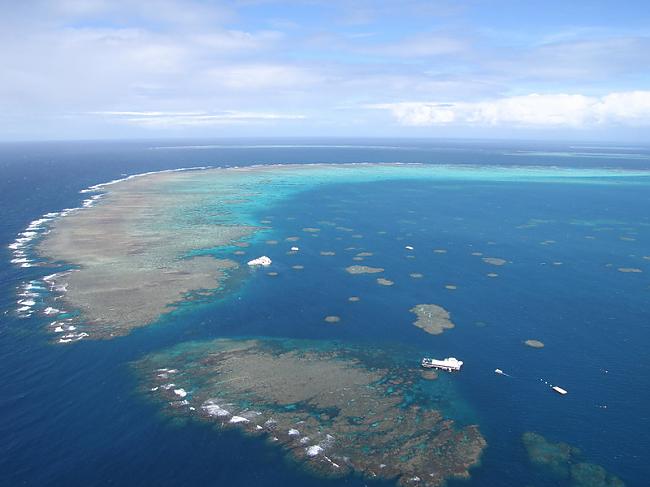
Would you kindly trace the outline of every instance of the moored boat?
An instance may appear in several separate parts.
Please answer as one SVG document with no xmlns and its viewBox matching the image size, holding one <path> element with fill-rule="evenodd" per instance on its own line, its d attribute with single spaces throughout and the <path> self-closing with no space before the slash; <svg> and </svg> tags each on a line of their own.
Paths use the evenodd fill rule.
<svg viewBox="0 0 650 487">
<path fill-rule="evenodd" d="M 422 367 L 427 368 L 434 368 L 449 371 L 460 371 L 460 370 L 464 362 L 453 357 L 449 357 L 442 360 L 440 360 L 429 358 L 423 358 L 421 363 Z"/>
</svg>

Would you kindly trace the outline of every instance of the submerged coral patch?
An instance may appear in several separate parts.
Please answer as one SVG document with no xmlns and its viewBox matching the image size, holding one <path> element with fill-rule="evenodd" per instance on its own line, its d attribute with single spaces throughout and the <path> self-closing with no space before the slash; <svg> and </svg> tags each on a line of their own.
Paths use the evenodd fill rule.
<svg viewBox="0 0 650 487">
<path fill-rule="evenodd" d="M 373 253 L 371 252 L 363 251 L 365 252 L 361 252 L 355 255 L 358 257 L 369 257 L 373 255 Z"/>
<path fill-rule="evenodd" d="M 622 267 L 617 269 L 619 270 L 618 271 L 622 273 L 642 273 L 642 270 L 638 268 Z"/>
<path fill-rule="evenodd" d="M 455 328 L 455 324 L 451 320 L 450 313 L 441 306 L 433 304 L 420 304 L 409 310 L 417 315 L 417 319 L 413 324 L 428 333 L 433 335 L 437 335 L 443 333 L 447 329 Z"/>
<path fill-rule="evenodd" d="M 371 274 L 376 273 L 380 273 L 385 270 L 382 268 L 366 266 L 356 265 L 352 265 L 354 266 L 349 266 L 345 269 L 347 273 L 354 274 L 364 274 L 368 273 Z"/>
<path fill-rule="evenodd" d="M 522 440 L 530 461 L 535 465 L 543 469 L 554 478 L 569 482 L 570 487 L 624 487 L 622 480 L 606 471 L 603 467 L 584 461 L 583 456 L 579 449 L 562 442 L 553 443 L 539 434 L 532 432 L 527 432 L 522 435 Z"/>
</svg>

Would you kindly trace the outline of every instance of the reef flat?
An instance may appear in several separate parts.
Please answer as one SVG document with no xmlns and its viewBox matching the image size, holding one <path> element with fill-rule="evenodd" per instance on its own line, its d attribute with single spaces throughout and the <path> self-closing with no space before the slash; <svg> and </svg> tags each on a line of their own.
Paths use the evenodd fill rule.
<svg viewBox="0 0 650 487">
<path fill-rule="evenodd" d="M 324 164 L 320 165 L 280 165 L 153 173 L 93 187 L 88 192 L 94 192 L 94 204 L 71 212 L 63 212 L 47 226 L 47 232 L 35 250 L 45 265 L 63 264 L 62 270 L 49 277 L 49 282 L 69 311 L 76 314 L 73 321 L 78 331 L 74 338 L 108 338 L 127 334 L 133 329 L 151 323 L 189 297 L 225 289 L 227 278 L 238 266 L 236 260 L 243 252 L 232 247 L 245 245 L 245 240 L 269 229 L 267 219 L 258 220 L 260 211 L 292 195 L 324 184 L 341 183 L 363 183 L 391 180 L 449 180 L 593 182 L 599 178 L 625 176 L 630 174 L 615 171 L 428 166 L 413 164 Z M 381 268 L 353 266 L 346 269 L 351 273 L 379 273 Z M 314 227 L 304 227 L 313 236 L 319 235 Z M 223 258 L 223 251 L 229 248 L 231 258 Z M 290 236 L 287 241 L 298 240 Z"/>
<path fill-rule="evenodd" d="M 562 442 L 554 443 L 549 441 L 541 435 L 533 432 L 525 432 L 522 439 L 530 460 L 535 465 L 542 468 L 555 480 L 561 479 L 569 482 L 572 487 L 624 487 L 624 483 L 617 477 L 608 473 L 603 467 L 592 463 L 585 462 L 579 449 Z"/>
<path fill-rule="evenodd" d="M 466 478 L 470 467 L 477 464 L 486 443 L 475 425 L 459 427 L 436 410 L 411 402 L 419 378 L 419 370 L 401 366 L 386 351 L 346 347 L 330 342 L 286 341 L 276 339 L 222 340 L 185 344 L 149 356 L 135 364 L 144 382 L 143 389 L 168 406 L 170 413 L 191 416 L 226 427 L 237 428 L 251 434 L 262 434 L 272 443 L 279 445 L 308 470 L 320 475 L 338 477 L 355 473 L 371 478 L 395 479 L 402 485 L 439 486 L 450 478 Z"/>
<path fill-rule="evenodd" d="M 176 208 L 177 198 L 169 194 L 167 186 L 170 175 L 162 173 L 133 179 L 111 186 L 101 204 L 71 214 L 57 221 L 38 247 L 39 255 L 53 261 L 61 261 L 76 267 L 75 271 L 58 273 L 51 277 L 51 283 L 58 289 L 66 291 L 62 297 L 65 303 L 81 313 L 82 330 L 91 338 L 108 338 L 126 334 L 132 329 L 152 322 L 191 292 L 218 288 L 224 280 L 228 271 L 238 266 L 234 261 L 206 256 L 192 256 L 191 251 L 228 244 L 251 234 L 253 228 L 248 226 L 201 222 L 194 212 L 184 213 Z M 198 204 L 199 196 L 189 192 L 181 198 L 184 206 Z"/>
</svg>

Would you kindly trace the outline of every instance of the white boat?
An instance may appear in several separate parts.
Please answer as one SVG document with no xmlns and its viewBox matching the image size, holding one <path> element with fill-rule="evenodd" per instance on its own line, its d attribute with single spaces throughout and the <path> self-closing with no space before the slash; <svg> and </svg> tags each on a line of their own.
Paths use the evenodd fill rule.
<svg viewBox="0 0 650 487">
<path fill-rule="evenodd" d="M 434 368 L 449 371 L 459 371 L 463 364 L 463 362 L 453 357 L 451 357 L 441 360 L 429 358 L 423 358 L 421 363 L 422 367 L 427 368 Z"/>
<path fill-rule="evenodd" d="M 565 395 L 569 392 L 564 389 L 558 386 L 552 386 L 551 388 L 556 392 L 562 395 Z"/>
</svg>

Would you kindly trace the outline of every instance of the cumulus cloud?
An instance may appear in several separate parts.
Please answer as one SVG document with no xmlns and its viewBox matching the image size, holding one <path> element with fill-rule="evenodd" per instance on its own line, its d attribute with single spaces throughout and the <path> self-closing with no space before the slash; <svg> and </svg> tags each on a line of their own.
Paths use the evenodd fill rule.
<svg viewBox="0 0 650 487">
<path fill-rule="evenodd" d="M 389 110 L 400 124 L 409 126 L 458 125 L 481 125 L 492 126 L 509 125 L 547 127 L 585 127 L 611 124 L 650 125 L 650 91 L 614 92 L 600 97 L 577 94 L 533 94 L 509 97 L 477 102 L 457 102 L 453 103 L 435 102 L 410 102 L 375 104 L 369 108 Z"/>
</svg>

